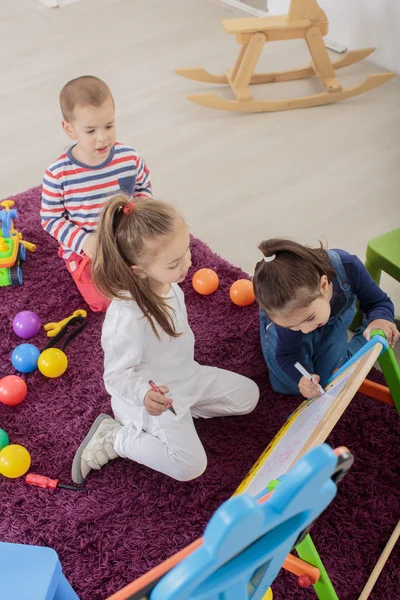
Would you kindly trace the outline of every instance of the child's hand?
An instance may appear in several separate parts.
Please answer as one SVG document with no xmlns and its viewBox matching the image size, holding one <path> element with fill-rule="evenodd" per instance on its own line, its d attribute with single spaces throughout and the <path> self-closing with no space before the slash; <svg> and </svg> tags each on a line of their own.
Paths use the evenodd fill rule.
<svg viewBox="0 0 400 600">
<path fill-rule="evenodd" d="M 169 409 L 173 402 L 173 400 L 165 396 L 170 390 L 165 386 L 159 386 L 159 390 L 163 393 L 156 392 L 151 389 L 146 393 L 144 401 L 144 405 L 146 410 L 150 415 L 155 416 L 159 416 L 163 413 Z"/>
<path fill-rule="evenodd" d="M 299 389 L 302 395 L 306 398 L 311 398 L 322 395 L 321 394 L 318 384 L 320 380 L 319 376 L 315 374 L 312 374 L 312 380 L 309 379 L 303 376 L 299 382 Z"/>
<path fill-rule="evenodd" d="M 366 339 L 370 340 L 372 331 L 378 329 L 383 330 L 390 345 L 393 348 L 400 337 L 400 333 L 397 329 L 396 325 L 392 322 L 382 319 L 377 319 L 369 323 L 363 334 Z"/>
<path fill-rule="evenodd" d="M 96 234 L 89 234 L 86 240 L 83 245 L 83 251 L 88 258 L 93 259 L 95 254 L 96 244 Z"/>
</svg>

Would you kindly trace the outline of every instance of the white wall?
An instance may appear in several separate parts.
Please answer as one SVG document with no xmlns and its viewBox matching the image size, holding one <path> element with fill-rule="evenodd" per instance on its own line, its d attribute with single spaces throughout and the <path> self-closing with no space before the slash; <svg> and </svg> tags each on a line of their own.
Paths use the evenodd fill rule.
<svg viewBox="0 0 400 600">
<path fill-rule="evenodd" d="M 330 26 L 328 36 L 332 40 L 342 43 L 350 49 L 356 49 L 364 47 L 376 47 L 376 51 L 368 60 L 380 66 L 400 74 L 400 0 L 319 0 L 319 4 L 327 15 Z M 268 9 L 271 14 L 283 14 L 288 11 L 289 0 L 268 0 Z"/>
</svg>

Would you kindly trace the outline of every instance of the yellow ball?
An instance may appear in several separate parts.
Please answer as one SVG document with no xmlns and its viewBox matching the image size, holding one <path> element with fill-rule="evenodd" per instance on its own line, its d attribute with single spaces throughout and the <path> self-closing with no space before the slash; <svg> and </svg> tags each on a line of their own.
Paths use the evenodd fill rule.
<svg viewBox="0 0 400 600">
<path fill-rule="evenodd" d="M 63 351 L 56 348 L 49 348 L 41 353 L 38 360 L 38 367 L 41 373 L 45 376 L 49 378 L 55 378 L 59 377 L 64 374 L 67 368 L 68 364 L 68 360 L 66 355 Z"/>
<path fill-rule="evenodd" d="M 29 469 L 31 462 L 30 453 L 21 445 L 12 444 L 5 447 L 0 453 L 0 473 L 7 478 L 17 478 L 25 474 Z"/>
</svg>

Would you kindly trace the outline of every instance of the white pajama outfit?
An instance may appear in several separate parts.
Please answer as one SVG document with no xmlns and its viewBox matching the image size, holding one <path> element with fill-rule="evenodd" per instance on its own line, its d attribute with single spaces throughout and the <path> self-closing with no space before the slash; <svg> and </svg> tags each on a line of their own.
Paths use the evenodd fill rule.
<svg viewBox="0 0 400 600">
<path fill-rule="evenodd" d="M 115 418 L 122 425 L 117 434 L 114 447 L 117 454 L 145 465 L 179 480 L 188 480 L 196 478 L 204 472 L 207 462 L 205 452 L 193 424 L 193 417 L 208 417 L 246 414 L 252 411 L 258 402 L 259 392 L 257 385 L 251 380 L 232 372 L 212 367 L 201 366 L 194 359 L 194 337 L 188 322 L 183 292 L 177 284 L 172 284 L 170 293 L 165 297 L 166 303 L 174 309 L 175 330 L 183 335 L 173 339 L 157 326 L 160 339 L 156 337 L 149 323 L 135 302 L 128 300 L 114 300 L 107 311 L 102 334 L 102 344 L 105 355 L 104 385 L 111 396 L 111 403 Z M 144 398 L 150 387 L 148 382 L 151 378 L 157 385 L 167 385 L 177 416 L 168 410 L 158 417 L 149 415 L 144 407 Z"/>
</svg>

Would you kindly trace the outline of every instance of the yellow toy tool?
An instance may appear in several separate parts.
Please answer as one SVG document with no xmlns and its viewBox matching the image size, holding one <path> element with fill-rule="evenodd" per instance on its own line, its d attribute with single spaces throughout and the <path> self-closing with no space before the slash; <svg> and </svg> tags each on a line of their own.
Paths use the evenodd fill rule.
<svg viewBox="0 0 400 600">
<path fill-rule="evenodd" d="M 87 311 L 83 310 L 77 310 L 70 316 L 58 322 L 52 322 L 44 325 L 44 329 L 47 333 L 47 337 L 54 337 L 59 334 L 61 330 L 65 327 L 66 324 L 74 318 L 81 316 L 87 318 Z"/>
</svg>

